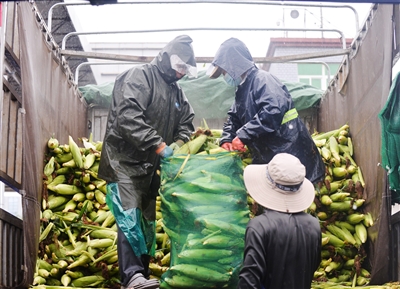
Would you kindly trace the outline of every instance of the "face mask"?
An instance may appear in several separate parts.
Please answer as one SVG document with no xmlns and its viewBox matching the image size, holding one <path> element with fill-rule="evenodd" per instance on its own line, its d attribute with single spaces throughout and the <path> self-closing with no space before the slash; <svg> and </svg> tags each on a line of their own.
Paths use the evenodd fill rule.
<svg viewBox="0 0 400 289">
<path fill-rule="evenodd" d="M 227 73 L 225 73 L 224 78 L 224 79 L 228 85 L 236 87 L 240 85 L 242 81 L 242 78 L 239 76 L 238 78 L 234 79 Z"/>
</svg>

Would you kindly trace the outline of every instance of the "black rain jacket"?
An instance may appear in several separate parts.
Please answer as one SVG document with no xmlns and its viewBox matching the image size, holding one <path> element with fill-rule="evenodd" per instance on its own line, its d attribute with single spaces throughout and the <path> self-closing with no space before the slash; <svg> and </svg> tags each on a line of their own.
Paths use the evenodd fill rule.
<svg viewBox="0 0 400 289">
<path fill-rule="evenodd" d="M 265 209 L 264 213 L 250 220 L 247 226 L 245 238 L 245 244 L 243 265 L 239 275 L 238 289 L 287 289 L 310 289 L 314 273 L 317 269 L 321 260 L 321 232 L 320 225 L 317 219 L 309 214 L 303 212 L 297 213 L 286 213 L 278 212 L 273 210 Z"/>
<path fill-rule="evenodd" d="M 282 124 L 284 114 L 295 106 L 291 96 L 286 87 L 274 76 L 268 72 L 257 68 L 250 53 L 244 43 L 234 37 L 224 42 L 217 52 L 212 64 L 219 66 L 235 79 L 247 72 L 244 82 L 237 88 L 235 100 L 228 113 L 228 118 L 223 128 L 223 133 L 220 143 L 231 142 L 236 136 L 248 147 L 251 152 L 254 164 L 267 164 L 277 154 L 282 152 L 289 153 L 297 157 L 306 168 L 306 178 L 315 183 L 322 180 L 325 175 L 325 166 L 321 156 L 307 128 L 299 117 Z"/>
<path fill-rule="evenodd" d="M 189 36 L 183 35 L 177 37 L 163 48 L 156 58 L 149 64 L 145 64 L 139 67 L 132 68 L 119 75 L 116 79 L 113 91 L 113 97 L 107 121 L 107 125 L 103 144 L 98 176 L 108 182 L 120 182 L 120 189 L 121 201 L 125 210 L 131 208 L 141 207 L 142 199 L 147 198 L 153 199 L 157 194 L 159 186 L 159 176 L 155 174 L 160 162 L 159 157 L 155 152 L 158 145 L 163 142 L 168 145 L 179 139 L 187 142 L 194 129 L 193 122 L 194 112 L 182 90 L 177 83 L 176 71 L 171 68 L 170 56 L 174 54 L 178 56 L 187 64 L 196 67 L 194 53 L 191 44 L 192 40 Z"/>
</svg>

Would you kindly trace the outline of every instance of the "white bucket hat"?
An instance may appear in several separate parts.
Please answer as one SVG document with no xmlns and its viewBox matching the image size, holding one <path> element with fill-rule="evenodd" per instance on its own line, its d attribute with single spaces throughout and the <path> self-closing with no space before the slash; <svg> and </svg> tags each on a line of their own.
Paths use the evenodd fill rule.
<svg viewBox="0 0 400 289">
<path fill-rule="evenodd" d="M 304 211 L 311 205 L 315 197 L 314 186 L 309 180 L 305 178 L 306 171 L 304 165 L 293 155 L 286 153 L 281 153 L 274 156 L 268 164 L 256 164 L 248 165 L 244 171 L 244 181 L 248 192 L 253 199 L 259 204 L 266 208 L 287 213 L 294 213 Z"/>
</svg>

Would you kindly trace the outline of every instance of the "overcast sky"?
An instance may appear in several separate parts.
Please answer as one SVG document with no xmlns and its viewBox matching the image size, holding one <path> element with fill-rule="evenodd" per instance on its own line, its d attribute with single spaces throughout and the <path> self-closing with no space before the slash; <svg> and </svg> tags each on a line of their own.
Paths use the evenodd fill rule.
<svg viewBox="0 0 400 289">
<path fill-rule="evenodd" d="M 373 4 L 329 3 L 308 2 L 311 6 L 288 6 L 292 4 L 305 5 L 306 2 L 263 2 L 270 5 L 248 4 L 187 3 L 183 4 L 122 4 L 95 6 L 87 5 L 80 5 L 68 6 L 71 13 L 75 15 L 73 20 L 78 32 L 111 31 L 142 31 L 164 29 L 177 29 L 188 28 L 193 29 L 204 28 L 237 29 L 250 28 L 265 28 L 265 31 L 242 31 L 232 30 L 226 31 L 200 30 L 164 32 L 86 35 L 84 41 L 93 42 L 168 42 L 176 36 L 182 34 L 187 34 L 192 37 L 195 55 L 213 57 L 222 41 L 235 36 L 245 42 L 254 57 L 262 57 L 266 54 L 270 37 L 322 37 L 322 32 L 308 31 L 292 31 L 288 32 L 271 30 L 284 28 L 301 29 L 322 29 L 337 30 L 344 34 L 346 38 L 353 38 L 356 34 L 356 15 L 348 6 L 353 7 L 357 11 L 360 29 Z M 340 39 L 340 33 L 324 31 L 323 36 L 327 38 L 335 37 Z M 337 8 L 327 8 L 327 4 Z M 298 14 L 297 18 L 293 18 L 294 14 Z M 78 2 L 68 0 L 64 2 Z M 326 6 L 321 8 L 316 5 Z"/>
</svg>

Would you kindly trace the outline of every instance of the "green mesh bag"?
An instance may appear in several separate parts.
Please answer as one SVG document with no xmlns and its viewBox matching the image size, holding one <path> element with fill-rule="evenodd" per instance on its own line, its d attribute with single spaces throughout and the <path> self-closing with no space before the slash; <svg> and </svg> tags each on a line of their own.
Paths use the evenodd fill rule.
<svg viewBox="0 0 400 289">
<path fill-rule="evenodd" d="M 241 159 L 237 153 L 231 152 L 224 152 L 219 154 L 201 155 L 184 155 L 174 156 L 162 161 L 161 168 L 161 184 L 160 191 L 162 216 L 164 229 L 171 241 L 171 256 L 170 267 L 161 277 L 159 288 L 237 288 L 238 276 L 243 257 L 245 230 L 250 217 L 250 213 L 247 201 L 247 194 L 243 180 L 243 167 Z"/>
<path fill-rule="evenodd" d="M 387 172 L 389 184 L 389 188 L 392 192 L 392 203 L 400 203 L 400 186 L 399 182 L 400 178 L 399 176 L 400 162 L 400 73 L 395 77 L 390 90 L 388 99 L 384 107 L 379 114 L 379 118 L 381 122 L 382 140 L 381 154 L 382 158 L 382 166 Z"/>
</svg>

